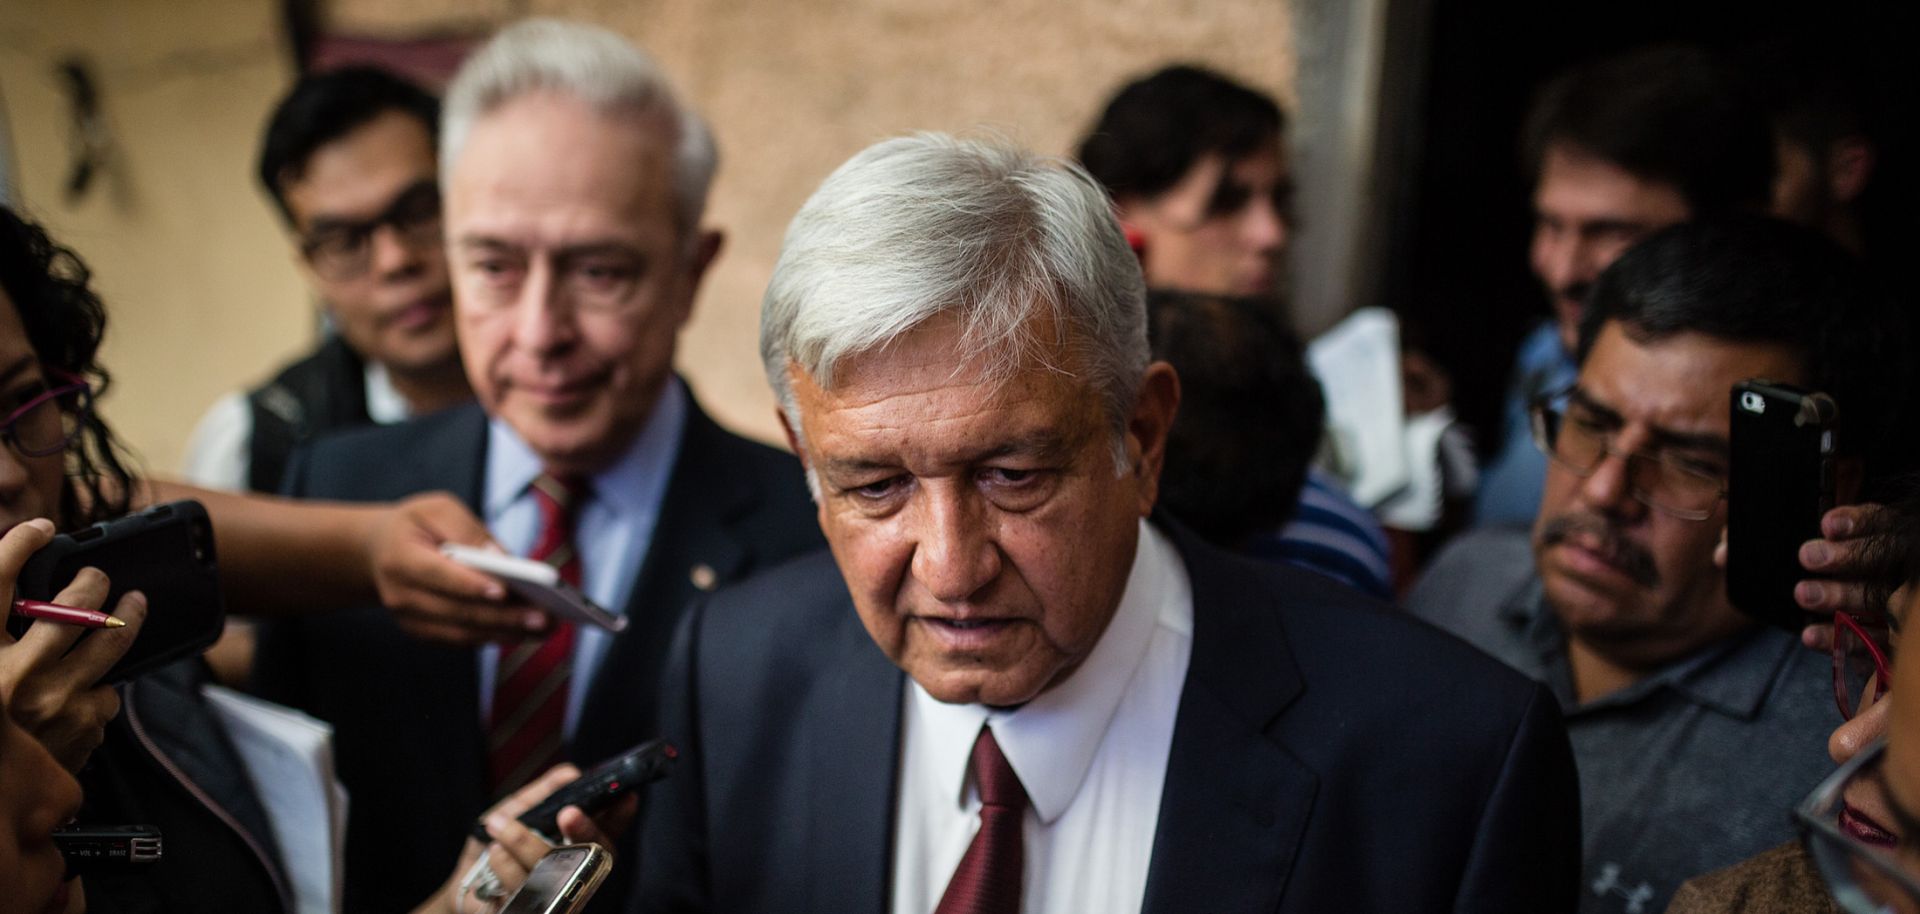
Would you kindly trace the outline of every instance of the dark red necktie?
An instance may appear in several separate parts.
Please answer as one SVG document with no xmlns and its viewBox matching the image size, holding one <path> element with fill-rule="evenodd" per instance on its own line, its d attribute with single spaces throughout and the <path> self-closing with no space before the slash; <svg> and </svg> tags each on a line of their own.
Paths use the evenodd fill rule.
<svg viewBox="0 0 1920 914">
<path fill-rule="evenodd" d="M 1024 862 L 1022 821 L 1029 802 L 1026 792 L 997 745 L 990 728 L 983 726 L 971 753 L 971 769 L 981 801 L 980 825 L 933 914 L 1016 914 L 1020 911 Z"/>
<path fill-rule="evenodd" d="M 502 796 L 518 788 L 563 759 L 565 714 L 569 695 L 574 628 L 572 624 L 556 618 L 548 637 L 540 641 L 527 641 L 501 648 L 488 724 L 489 778 L 495 796 Z M 585 483 L 542 474 L 529 488 L 539 509 L 541 524 L 536 543 L 528 557 L 554 565 L 563 581 L 578 588 L 582 567 L 572 541 L 576 510 L 586 493 Z"/>
</svg>

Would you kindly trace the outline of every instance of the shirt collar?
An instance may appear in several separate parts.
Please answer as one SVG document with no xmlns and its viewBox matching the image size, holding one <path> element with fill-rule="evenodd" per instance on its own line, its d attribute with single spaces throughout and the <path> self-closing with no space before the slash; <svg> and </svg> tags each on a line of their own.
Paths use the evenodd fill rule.
<svg viewBox="0 0 1920 914">
<path fill-rule="evenodd" d="M 620 458 L 591 477 L 591 498 L 610 505 L 623 516 L 652 511 L 678 449 L 687 410 L 687 396 L 677 376 L 670 375 L 648 416 L 645 426 Z M 508 423 L 495 416 L 489 420 L 487 462 L 483 505 L 487 520 L 493 521 L 518 499 L 544 470 L 543 462 Z"/>
<path fill-rule="evenodd" d="M 1797 640 L 1782 631 L 1756 625 L 1707 646 L 1652 673 L 1624 689 L 1594 701 L 1576 706 L 1572 699 L 1571 674 L 1565 655 L 1566 636 L 1544 595 L 1542 584 L 1536 576 L 1527 586 L 1499 608 L 1501 618 L 1518 631 L 1520 639 L 1540 652 L 1541 667 L 1535 674 L 1546 678 L 1568 713 L 1581 713 L 1636 704 L 1659 691 L 1669 690 L 1688 701 L 1740 719 L 1753 719 L 1759 715 L 1778 672 L 1798 647 Z"/>
<path fill-rule="evenodd" d="M 380 424 L 393 424 L 409 419 L 413 413 L 404 396 L 393 386 L 390 374 L 383 364 L 370 360 L 365 363 L 363 374 L 365 398 L 368 416 L 374 422 Z"/>
<path fill-rule="evenodd" d="M 1160 531 L 1141 521 L 1135 558 L 1118 607 L 1105 632 L 1085 661 L 1064 680 L 1021 707 L 1007 711 L 983 706 L 940 704 L 915 683 L 910 686 L 920 719 L 928 723 L 929 741 L 942 783 L 954 784 L 956 802 L 965 803 L 970 750 L 982 723 L 991 725 L 1000 748 L 1020 780 L 1040 821 L 1050 824 L 1065 812 L 1081 787 L 1132 678 L 1148 650 L 1157 627 L 1191 636 L 1192 589 L 1176 550 Z"/>
</svg>

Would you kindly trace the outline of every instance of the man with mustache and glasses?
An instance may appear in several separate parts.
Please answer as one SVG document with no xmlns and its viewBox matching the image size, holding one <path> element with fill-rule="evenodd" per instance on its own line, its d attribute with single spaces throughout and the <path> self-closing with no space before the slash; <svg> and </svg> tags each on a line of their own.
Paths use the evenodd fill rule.
<svg viewBox="0 0 1920 914">
<path fill-rule="evenodd" d="M 1533 186 L 1534 229 L 1530 249 L 1530 266 L 1550 299 L 1551 316 L 1521 342 L 1504 411 L 1504 442 L 1486 466 L 1474 507 L 1476 524 L 1522 526 L 1532 519 L 1545 471 L 1544 460 L 1529 440 L 1528 406 L 1535 397 L 1564 389 L 1576 373 L 1573 357 L 1582 304 L 1598 275 L 1634 243 L 1671 224 L 1743 211 L 1764 212 L 1774 171 L 1773 139 L 1764 109 L 1745 91 L 1734 71 L 1702 50 L 1659 46 L 1591 62 L 1561 75 L 1540 91 L 1524 129 L 1521 147 Z"/>
<path fill-rule="evenodd" d="M 1844 406 L 1842 446 L 1872 443 L 1890 426 L 1900 387 L 1891 350 L 1899 320 L 1865 289 L 1847 255 L 1813 232 L 1753 216 L 1676 225 L 1650 237 L 1601 274 L 1580 324 L 1578 379 L 1569 389 L 1535 403 L 1535 437 L 1550 461 L 1533 531 L 1485 530 L 1463 537 L 1441 555 L 1407 599 L 1412 612 L 1465 638 L 1550 687 L 1562 703 L 1581 775 L 1585 866 L 1583 912 L 1659 912 L 1680 881 L 1739 860 L 1791 837 L 1782 814 L 1830 765 L 1820 747 L 1835 711 L 1827 660 L 1799 647 L 1792 633 L 1760 627 L 1732 607 L 1713 554 L 1725 531 L 1730 387 L 1757 376 L 1828 393 Z"/>
</svg>

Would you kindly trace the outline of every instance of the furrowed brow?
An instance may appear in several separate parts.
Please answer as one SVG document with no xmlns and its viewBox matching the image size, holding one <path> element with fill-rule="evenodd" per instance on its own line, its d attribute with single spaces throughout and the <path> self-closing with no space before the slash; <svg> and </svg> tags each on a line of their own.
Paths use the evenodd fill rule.
<svg viewBox="0 0 1920 914">
<path fill-rule="evenodd" d="M 1570 403 L 1578 405 L 1598 418 L 1615 425 L 1624 424 L 1624 417 L 1616 410 L 1601 403 L 1588 394 L 1584 389 L 1576 387 L 1568 394 Z"/>
<path fill-rule="evenodd" d="M 1686 433 L 1656 428 L 1649 437 L 1665 450 L 1698 450 L 1724 455 L 1730 452 L 1730 441 L 1726 436 L 1710 433 Z"/>
</svg>

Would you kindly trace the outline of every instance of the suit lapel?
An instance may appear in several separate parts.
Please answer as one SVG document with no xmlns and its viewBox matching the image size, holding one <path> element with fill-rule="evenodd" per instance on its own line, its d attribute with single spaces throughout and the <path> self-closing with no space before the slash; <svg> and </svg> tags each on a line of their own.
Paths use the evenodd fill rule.
<svg viewBox="0 0 1920 914">
<path fill-rule="evenodd" d="M 1195 609 L 1192 654 L 1175 727 L 1143 908 L 1144 914 L 1165 914 L 1202 909 L 1212 912 L 1269 912 L 1277 910 L 1313 804 L 1318 782 L 1312 772 L 1266 733 L 1270 724 L 1303 689 L 1271 595 L 1245 586 L 1249 576 L 1178 528 L 1169 528 L 1184 557 L 1193 589 Z"/>
<path fill-rule="evenodd" d="M 889 906 L 892 862 L 892 826 L 904 674 L 874 646 L 850 603 L 845 605 L 835 637 L 838 652 L 826 662 L 816 695 L 810 699 L 802 722 L 804 790 L 803 814 L 808 857 L 805 872 L 808 888 L 805 910 L 817 914 L 885 914 Z"/>
<path fill-rule="evenodd" d="M 651 679 L 662 667 L 665 649 L 683 609 L 700 589 L 731 580 L 751 557 L 748 548 L 732 530 L 732 521 L 751 509 L 760 496 L 749 473 L 733 472 L 723 431 L 689 399 L 685 426 L 650 544 L 625 609 L 630 627 L 614 639 L 585 700 L 573 751 L 575 759 L 589 764 L 623 750 L 645 736 L 646 722 L 651 720 L 655 685 Z"/>
<path fill-rule="evenodd" d="M 446 740 L 433 745 L 472 747 L 470 751 L 444 753 L 447 764 L 454 767 L 444 773 L 446 783 L 457 785 L 473 810 L 483 808 L 491 799 L 486 769 L 487 747 L 485 729 L 480 717 L 478 649 L 422 644 L 415 676 L 416 684 L 434 684 L 447 690 L 428 706 L 441 710 L 428 718 L 439 731 L 437 737 L 419 733 L 416 738 Z M 483 495 L 488 437 L 488 419 L 481 407 L 471 405 L 459 408 L 466 411 L 444 427 L 443 436 L 416 451 L 422 461 L 447 460 L 441 467 L 423 467 L 423 479 L 409 491 L 422 492 L 442 487 L 462 499 L 476 517 L 484 517 Z"/>
</svg>

